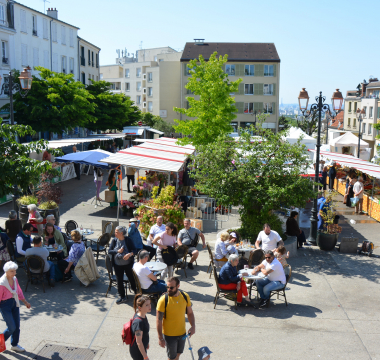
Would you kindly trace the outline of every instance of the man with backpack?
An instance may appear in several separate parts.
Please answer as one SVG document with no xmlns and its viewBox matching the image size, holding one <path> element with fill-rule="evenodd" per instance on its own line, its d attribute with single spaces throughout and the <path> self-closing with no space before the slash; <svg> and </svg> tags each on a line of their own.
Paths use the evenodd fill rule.
<svg viewBox="0 0 380 360">
<path fill-rule="evenodd" d="M 195 335 L 195 319 L 189 295 L 179 289 L 180 283 L 179 279 L 175 277 L 168 278 L 167 287 L 167 293 L 160 298 L 157 304 L 157 309 L 156 322 L 159 341 L 160 346 L 167 349 L 167 355 L 169 360 L 178 360 L 184 349 L 186 338 L 186 328 L 185 315 L 187 314 L 188 320 L 191 326 L 188 332 L 189 336 Z"/>
</svg>

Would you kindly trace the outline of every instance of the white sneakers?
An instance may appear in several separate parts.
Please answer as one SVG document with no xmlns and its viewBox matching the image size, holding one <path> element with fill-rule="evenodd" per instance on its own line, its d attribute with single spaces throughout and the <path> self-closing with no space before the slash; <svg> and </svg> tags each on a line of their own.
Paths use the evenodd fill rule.
<svg viewBox="0 0 380 360">
<path fill-rule="evenodd" d="M 12 350 L 16 352 L 25 352 L 25 349 L 19 345 L 15 345 L 17 346 L 12 346 L 11 349 Z"/>
</svg>

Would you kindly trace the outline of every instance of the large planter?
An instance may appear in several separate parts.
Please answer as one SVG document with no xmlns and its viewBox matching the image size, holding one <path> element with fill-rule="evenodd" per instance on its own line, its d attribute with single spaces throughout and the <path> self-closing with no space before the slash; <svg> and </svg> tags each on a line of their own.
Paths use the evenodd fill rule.
<svg viewBox="0 0 380 360">
<path fill-rule="evenodd" d="M 29 214 L 28 210 L 27 205 L 22 205 L 18 204 L 19 210 L 19 218 L 21 221 L 23 227 L 28 221 L 29 215 Z"/>
<path fill-rule="evenodd" d="M 47 216 L 52 214 L 53 215 L 54 215 L 56 222 L 55 220 L 55 225 L 58 226 L 59 226 L 60 220 L 60 214 L 59 209 L 58 207 L 54 209 L 50 209 L 44 210 L 46 209 L 41 209 L 37 208 L 38 211 L 43 218 L 46 219 Z"/>
<path fill-rule="evenodd" d="M 330 251 L 334 249 L 337 243 L 339 234 L 338 233 L 334 234 L 329 234 L 318 231 L 317 238 L 316 240 L 317 244 L 321 250 Z"/>
</svg>

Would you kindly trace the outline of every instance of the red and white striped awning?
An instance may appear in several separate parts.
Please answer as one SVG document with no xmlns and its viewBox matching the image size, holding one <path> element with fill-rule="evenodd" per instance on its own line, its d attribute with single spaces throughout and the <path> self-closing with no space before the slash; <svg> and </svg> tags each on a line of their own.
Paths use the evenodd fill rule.
<svg viewBox="0 0 380 360">
<path fill-rule="evenodd" d="M 107 159 L 107 163 L 112 164 L 116 164 L 141 169 L 153 170 L 165 172 L 177 172 L 181 170 L 188 156 L 194 153 L 195 149 L 193 146 L 181 146 L 176 144 L 176 139 L 164 138 L 157 139 L 140 139 L 145 141 L 140 145 L 122 150 L 115 154 L 111 154 Z"/>
</svg>

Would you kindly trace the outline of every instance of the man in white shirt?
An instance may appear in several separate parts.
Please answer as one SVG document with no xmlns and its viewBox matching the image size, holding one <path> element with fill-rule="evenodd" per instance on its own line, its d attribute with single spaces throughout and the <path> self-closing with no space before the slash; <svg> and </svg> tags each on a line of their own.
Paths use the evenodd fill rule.
<svg viewBox="0 0 380 360">
<path fill-rule="evenodd" d="M 270 225 L 266 223 L 265 225 L 264 223 L 263 231 L 260 232 L 257 238 L 255 245 L 256 249 L 260 249 L 260 242 L 262 245 L 262 249 L 263 251 L 272 250 L 272 251 L 276 249 L 279 245 L 283 245 L 283 242 L 280 236 L 276 231 L 272 230 L 271 229 Z"/>
<path fill-rule="evenodd" d="M 360 176 L 359 176 L 353 187 L 354 196 L 358 198 L 359 198 L 359 200 L 356 204 L 355 209 L 355 213 L 358 214 L 363 214 L 362 210 L 363 202 L 363 192 L 364 194 L 363 178 Z"/>
<path fill-rule="evenodd" d="M 133 265 L 133 269 L 138 277 L 141 287 L 143 293 L 158 293 L 156 292 L 162 293 L 166 292 L 166 283 L 162 280 L 158 280 L 156 276 L 155 276 L 145 264 L 149 261 L 149 252 L 145 250 L 141 250 L 138 255 L 139 262 L 138 262 Z"/>
<path fill-rule="evenodd" d="M 275 258 L 274 254 L 271 250 L 265 251 L 265 260 L 261 264 L 257 266 L 253 269 L 252 274 L 256 274 L 257 272 L 261 272 L 265 277 L 261 279 L 256 280 L 256 285 L 261 299 L 259 307 L 265 307 L 270 299 L 270 295 L 271 291 L 282 289 L 286 283 L 286 278 L 282 264 Z"/>
<path fill-rule="evenodd" d="M 148 239 L 147 240 L 147 244 L 148 246 L 152 246 L 152 242 L 157 235 L 163 233 L 166 229 L 166 227 L 163 223 L 163 218 L 162 216 L 158 216 L 156 222 L 156 224 L 151 227 Z M 155 248 L 158 246 L 154 246 Z"/>
</svg>

